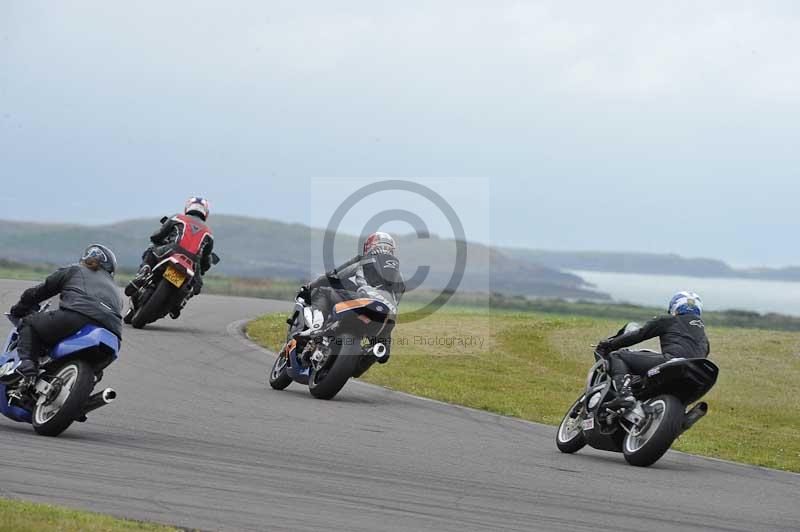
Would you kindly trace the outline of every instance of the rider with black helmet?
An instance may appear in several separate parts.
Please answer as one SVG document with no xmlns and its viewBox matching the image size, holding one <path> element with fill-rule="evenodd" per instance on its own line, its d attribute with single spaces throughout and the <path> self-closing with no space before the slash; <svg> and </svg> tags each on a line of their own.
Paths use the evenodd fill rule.
<svg viewBox="0 0 800 532">
<path fill-rule="evenodd" d="M 11 308 L 10 315 L 22 319 L 19 328 L 18 354 L 21 361 L 16 371 L 27 379 L 38 375 L 38 362 L 45 348 L 75 333 L 87 324 L 94 324 L 106 328 L 121 338 L 123 301 L 113 279 L 116 268 L 116 258 L 108 247 L 98 244 L 91 244 L 84 250 L 79 263 L 59 269 L 47 277 L 44 282 L 28 289 L 23 292 L 18 303 Z M 36 312 L 39 303 L 60 294 L 59 309 L 42 313 Z"/>
</svg>

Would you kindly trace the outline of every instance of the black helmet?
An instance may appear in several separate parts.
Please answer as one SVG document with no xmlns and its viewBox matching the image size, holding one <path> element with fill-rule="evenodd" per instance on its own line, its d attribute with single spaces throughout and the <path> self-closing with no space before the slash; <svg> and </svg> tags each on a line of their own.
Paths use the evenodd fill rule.
<svg viewBox="0 0 800 532">
<path fill-rule="evenodd" d="M 100 269 L 101 268 L 113 276 L 115 272 L 117 264 L 116 258 L 113 252 L 106 246 L 99 244 L 91 244 L 86 247 L 81 258 L 81 262 L 86 263 L 96 263 Z"/>
</svg>

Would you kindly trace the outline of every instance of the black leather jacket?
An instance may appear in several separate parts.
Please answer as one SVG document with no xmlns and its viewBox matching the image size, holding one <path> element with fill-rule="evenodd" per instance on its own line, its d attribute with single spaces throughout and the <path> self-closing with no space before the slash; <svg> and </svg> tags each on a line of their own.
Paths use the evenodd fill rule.
<svg viewBox="0 0 800 532">
<path fill-rule="evenodd" d="M 661 344 L 661 352 L 675 357 L 690 358 L 706 358 L 710 352 L 710 344 L 705 331 L 705 324 L 699 316 L 692 314 L 685 314 L 676 316 L 669 315 L 657 317 L 649 321 L 640 329 L 605 342 L 605 346 L 609 352 L 632 346 L 652 338 L 658 337 Z"/>
<path fill-rule="evenodd" d="M 400 261 L 395 256 L 388 254 L 365 255 L 358 255 L 334 270 L 322 275 L 308 285 L 310 290 L 326 284 L 333 280 L 338 281 L 343 289 L 354 291 L 368 292 L 375 290 L 388 293 L 397 305 L 405 291 L 405 282 L 400 270 Z"/>
<path fill-rule="evenodd" d="M 110 274 L 101 269 L 94 271 L 81 264 L 76 264 L 59 269 L 46 278 L 44 282 L 26 290 L 21 294 L 20 305 L 27 307 L 32 307 L 56 295 L 60 295 L 59 308 L 77 312 L 97 322 L 121 338 L 122 332 L 122 313 L 123 300 Z"/>
</svg>

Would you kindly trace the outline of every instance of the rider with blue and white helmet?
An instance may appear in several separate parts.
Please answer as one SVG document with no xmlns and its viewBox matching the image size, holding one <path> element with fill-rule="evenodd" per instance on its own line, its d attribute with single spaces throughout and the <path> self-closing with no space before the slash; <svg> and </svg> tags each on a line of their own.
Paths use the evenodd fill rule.
<svg viewBox="0 0 800 532">
<path fill-rule="evenodd" d="M 610 365 L 610 373 L 617 391 L 617 397 L 605 406 L 612 408 L 625 408 L 635 403 L 630 383 L 638 376 L 644 376 L 648 370 L 673 358 L 706 358 L 710 352 L 710 346 L 702 317 L 703 303 L 699 295 L 690 291 L 681 291 L 674 295 L 669 302 L 668 315 L 656 317 L 648 322 L 641 328 L 599 343 L 597 350 L 600 355 L 609 357 Z M 660 339 L 661 352 L 631 350 L 626 348 L 655 337 Z"/>
<path fill-rule="evenodd" d="M 674 316 L 686 314 L 694 314 L 698 316 L 702 316 L 703 305 L 701 297 L 696 293 L 688 291 L 683 291 L 676 294 L 670 301 L 668 309 L 668 313 Z"/>
</svg>

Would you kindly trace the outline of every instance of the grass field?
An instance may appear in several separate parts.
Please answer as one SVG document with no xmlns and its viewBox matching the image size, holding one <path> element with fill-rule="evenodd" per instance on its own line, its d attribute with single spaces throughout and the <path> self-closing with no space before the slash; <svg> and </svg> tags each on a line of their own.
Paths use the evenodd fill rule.
<svg viewBox="0 0 800 532">
<path fill-rule="evenodd" d="M 0 499 L 0 532 L 179 532 L 176 528 L 121 519 L 94 513 L 72 510 L 48 505 Z"/>
<path fill-rule="evenodd" d="M 211 294 L 267 298 L 290 299 L 294 297 L 300 284 L 296 281 L 263 278 L 244 278 L 209 275 L 204 277 L 204 286 L 203 293 Z M 51 265 L 26 265 L 0 259 L 0 279 L 10 279 L 36 281 L 42 281 L 58 267 Z M 121 286 L 125 286 L 136 272 L 128 270 L 120 270 L 115 277 L 116 283 Z"/>
<path fill-rule="evenodd" d="M 529 312 L 524 313 L 496 310 L 452 309 L 440 312 L 422 321 L 398 325 L 394 335 L 392 359 L 384 366 L 374 366 L 362 379 L 376 384 L 422 396 L 553 425 L 558 424 L 569 406 L 581 392 L 586 374 L 593 360 L 589 345 L 617 331 L 621 321 Z M 710 406 L 709 415 L 681 437 L 674 448 L 692 453 L 800 472 L 800 396 L 795 391 L 800 378 L 800 333 L 737 328 L 710 327 L 711 358 L 720 368 L 720 379 L 706 399 Z M 260 343 L 273 350 L 278 349 L 285 333 L 285 315 L 268 315 L 251 322 L 247 332 Z"/>
</svg>

